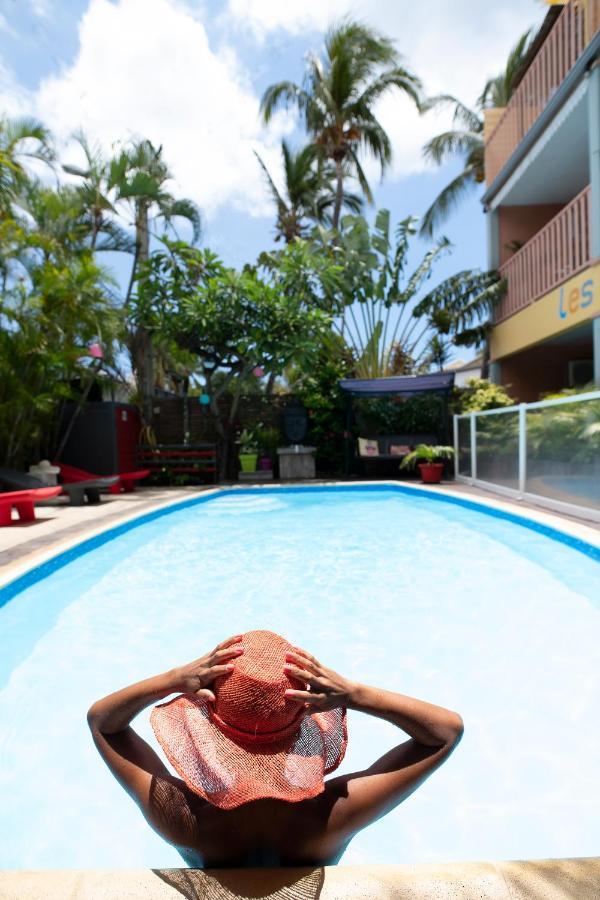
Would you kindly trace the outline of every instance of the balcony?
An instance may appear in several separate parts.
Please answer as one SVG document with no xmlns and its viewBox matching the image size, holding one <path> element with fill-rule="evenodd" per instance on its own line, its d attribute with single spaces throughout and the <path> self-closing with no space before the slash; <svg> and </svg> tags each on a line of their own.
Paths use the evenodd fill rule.
<svg viewBox="0 0 600 900">
<path fill-rule="evenodd" d="M 590 189 L 589 185 L 579 194 L 500 268 L 500 273 L 507 282 L 507 290 L 497 310 L 495 321 L 499 323 L 518 312 L 591 264 L 590 222 Z"/>
<path fill-rule="evenodd" d="M 485 150 L 485 163 L 486 181 L 488 185 L 492 183 L 547 105 L 600 27 L 600 0 L 573 0 L 565 6 L 515 91 L 510 101 L 487 140 Z"/>
</svg>

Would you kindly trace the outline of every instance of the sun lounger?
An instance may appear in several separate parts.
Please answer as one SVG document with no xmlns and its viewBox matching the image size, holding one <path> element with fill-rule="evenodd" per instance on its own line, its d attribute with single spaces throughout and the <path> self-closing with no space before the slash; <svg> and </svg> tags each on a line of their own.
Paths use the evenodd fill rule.
<svg viewBox="0 0 600 900">
<path fill-rule="evenodd" d="M 123 473 L 119 473 L 114 476 L 106 476 L 116 479 L 110 488 L 110 493 L 131 492 L 135 490 L 136 482 L 149 476 L 151 470 L 147 469 Z M 61 462 L 55 464 L 60 466 L 63 483 L 70 484 L 103 477 Z"/>
<path fill-rule="evenodd" d="M 0 526 L 12 525 L 12 508 L 15 508 L 21 522 L 29 522 L 35 520 L 35 503 L 55 497 L 61 492 L 60 486 L 5 492 L 0 493 Z"/>
<path fill-rule="evenodd" d="M 74 506 L 84 505 L 86 496 L 89 503 L 100 503 L 100 491 L 112 487 L 118 480 L 118 476 L 107 476 L 105 477 L 93 477 L 89 480 L 66 484 L 61 484 L 58 493 L 63 493 L 68 496 L 70 504 Z M 10 488 L 26 490 L 34 490 L 47 487 L 41 480 L 31 475 L 7 468 L 0 468 L 0 482 Z"/>
</svg>

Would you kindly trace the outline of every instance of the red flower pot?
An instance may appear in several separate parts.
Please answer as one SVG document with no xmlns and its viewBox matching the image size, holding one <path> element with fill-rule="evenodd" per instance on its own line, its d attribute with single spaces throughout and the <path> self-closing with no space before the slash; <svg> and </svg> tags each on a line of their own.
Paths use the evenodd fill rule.
<svg viewBox="0 0 600 900">
<path fill-rule="evenodd" d="M 444 468 L 444 463 L 424 463 L 418 465 L 423 483 L 432 484 L 439 484 L 441 481 Z"/>
</svg>

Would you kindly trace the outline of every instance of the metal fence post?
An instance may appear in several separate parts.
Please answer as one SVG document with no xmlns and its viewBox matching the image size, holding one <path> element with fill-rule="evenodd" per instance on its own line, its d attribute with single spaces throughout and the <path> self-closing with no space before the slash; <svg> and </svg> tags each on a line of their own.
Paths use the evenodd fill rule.
<svg viewBox="0 0 600 900">
<path fill-rule="evenodd" d="M 519 406 L 519 426 L 518 449 L 518 484 L 519 498 L 522 499 L 526 488 L 527 464 L 527 422 L 526 418 L 527 404 L 521 403 Z"/>
<path fill-rule="evenodd" d="M 471 456 L 471 481 L 474 482 L 477 478 L 477 463 L 476 432 L 476 414 L 471 412 L 470 419 L 470 434 Z"/>
<path fill-rule="evenodd" d="M 459 455 L 458 434 L 459 436 L 458 427 L 458 416 L 455 414 L 453 417 L 453 431 L 454 453 L 454 475 L 457 479 L 459 472 Z"/>
</svg>

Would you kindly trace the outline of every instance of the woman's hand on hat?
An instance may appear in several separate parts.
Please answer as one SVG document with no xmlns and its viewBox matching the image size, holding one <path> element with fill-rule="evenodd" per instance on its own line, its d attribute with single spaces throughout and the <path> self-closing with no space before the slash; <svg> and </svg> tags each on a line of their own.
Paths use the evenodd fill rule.
<svg viewBox="0 0 600 900">
<path fill-rule="evenodd" d="M 235 635 L 220 643 L 210 652 L 193 662 L 174 670 L 173 675 L 177 690 L 183 693 L 194 693 L 199 697 L 213 702 L 216 698 L 209 687 L 218 677 L 230 674 L 234 668 L 234 660 L 243 654 L 243 649 L 240 645 L 243 635 Z"/>
<path fill-rule="evenodd" d="M 321 710 L 326 710 L 349 705 L 354 687 L 354 684 L 320 663 L 312 655 L 296 647 L 294 652 L 287 652 L 284 672 L 288 676 L 307 685 L 307 690 L 289 689 L 285 691 L 285 696 L 306 706 Z"/>
</svg>

